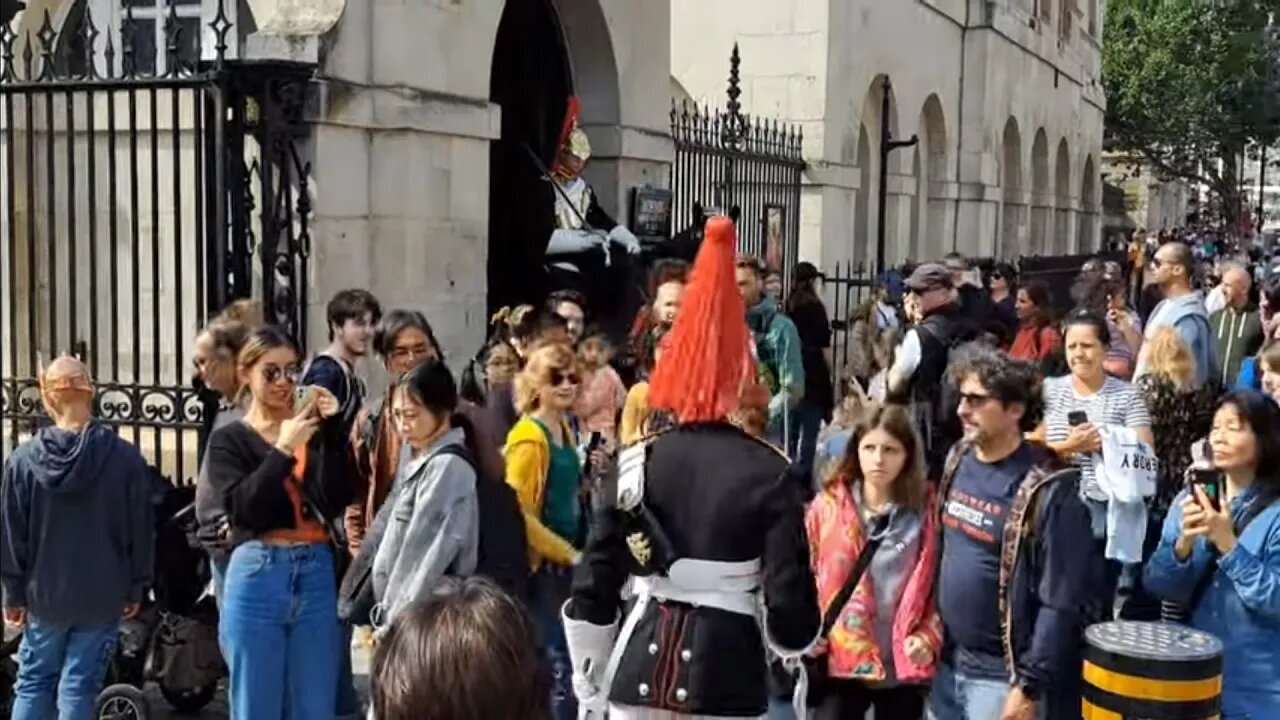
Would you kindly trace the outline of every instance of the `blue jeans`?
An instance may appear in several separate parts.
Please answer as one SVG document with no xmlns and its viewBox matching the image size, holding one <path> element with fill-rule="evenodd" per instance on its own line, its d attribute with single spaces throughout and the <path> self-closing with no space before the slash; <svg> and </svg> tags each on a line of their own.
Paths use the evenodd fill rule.
<svg viewBox="0 0 1280 720">
<path fill-rule="evenodd" d="M 11 719 L 16 720 L 90 720 L 95 717 L 95 704 L 117 644 L 118 621 L 87 625 L 71 626 L 44 623 L 29 615 L 19 650 L 19 668 L 15 684 Z"/>
<path fill-rule="evenodd" d="M 568 598 L 573 569 L 544 563 L 535 574 L 531 609 L 542 634 L 551 671 L 551 701 L 553 717 L 557 720 L 576 720 L 578 716 L 576 700 L 572 687 L 572 668 L 560 613 L 564 603 Z"/>
<path fill-rule="evenodd" d="M 993 720 L 1001 716 L 1010 686 L 1008 680 L 971 677 L 957 671 L 949 661 L 939 664 L 938 672 L 932 684 L 928 705 L 928 720 Z"/>
<path fill-rule="evenodd" d="M 229 688 L 231 720 L 333 720 L 338 692 L 340 625 L 337 619 L 333 552 L 325 544 L 271 545 L 252 540 L 235 548 L 227 569 L 220 616 L 219 641 L 230 672 Z"/>
<path fill-rule="evenodd" d="M 803 469 L 806 477 L 812 474 L 818 436 L 824 419 L 822 409 L 806 401 L 802 400 L 790 414 L 788 448 L 795 465 Z"/>
<path fill-rule="evenodd" d="M 1009 680 L 969 676 L 956 670 L 952 663 L 943 661 L 939 666 L 931 687 L 927 705 L 927 720 L 987 720 L 1000 718 L 1010 689 Z M 1063 696 L 1070 693 L 1072 687 L 1068 684 L 1067 693 L 1060 692 L 1045 698 L 1036 704 L 1036 720 L 1049 720 L 1053 718 L 1079 717 L 1079 694 L 1074 694 L 1064 702 Z M 1065 708 L 1065 712 L 1055 712 L 1051 706 L 1061 709 Z"/>
</svg>

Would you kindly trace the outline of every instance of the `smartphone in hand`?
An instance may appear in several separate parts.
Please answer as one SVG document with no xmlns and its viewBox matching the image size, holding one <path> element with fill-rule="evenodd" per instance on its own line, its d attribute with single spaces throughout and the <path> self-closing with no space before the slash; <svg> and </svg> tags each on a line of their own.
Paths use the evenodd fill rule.
<svg viewBox="0 0 1280 720">
<path fill-rule="evenodd" d="M 1068 425 L 1072 427 L 1088 423 L 1088 415 L 1083 411 L 1078 410 L 1069 412 L 1067 416 Z"/>
<path fill-rule="evenodd" d="M 295 413 L 301 410 L 307 405 L 311 398 L 311 392 L 309 387 L 300 385 L 294 388 L 294 394 L 293 401 Z"/>
<path fill-rule="evenodd" d="M 1214 467 L 1208 455 L 1207 442 L 1202 440 L 1191 445 L 1192 462 L 1191 469 L 1193 486 L 1199 486 L 1207 497 L 1213 510 L 1220 510 L 1223 480 L 1222 473 Z"/>
</svg>

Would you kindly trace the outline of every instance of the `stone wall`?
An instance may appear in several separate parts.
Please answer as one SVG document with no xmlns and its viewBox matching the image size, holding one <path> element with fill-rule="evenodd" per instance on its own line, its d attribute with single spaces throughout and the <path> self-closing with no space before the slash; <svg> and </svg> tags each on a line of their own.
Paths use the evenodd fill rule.
<svg viewBox="0 0 1280 720">
<path fill-rule="evenodd" d="M 428 0 L 408 4 L 397 0 L 349 0 L 339 24 L 329 33 L 321 72 L 326 89 L 314 132 L 313 145 L 316 194 L 310 325 L 314 341 L 324 339 L 324 303 L 335 290 L 353 286 L 369 287 L 388 307 L 418 308 L 428 315 L 446 352 L 457 360 L 470 355 L 481 343 L 485 330 L 489 146 L 501 133 L 501 109 L 489 101 L 489 82 L 496 35 L 503 8 L 503 0 Z M 589 174 L 606 208 L 624 219 L 625 190 L 640 182 L 665 186 L 672 149 L 667 135 L 668 53 L 667 4 L 618 0 L 557 0 L 594 155 Z"/>
<path fill-rule="evenodd" d="M 1069 13 L 1069 32 L 1063 33 L 1062 8 L 1048 0 L 928 0 L 825 2 L 798 0 L 675 0 L 672 4 L 672 70 L 676 81 L 695 99 L 717 98 L 724 84 L 720 69 L 733 41 L 741 44 L 745 110 L 754 114 L 775 116 L 804 125 L 807 172 L 802 221 L 801 257 L 826 265 L 846 259 L 874 260 L 878 219 L 880 110 L 884 79 L 891 81 L 889 129 L 897 140 L 918 136 L 919 146 L 896 151 L 889 157 L 885 224 L 887 262 L 935 257 L 954 248 L 973 255 L 1061 252 L 1096 241 L 1100 198 L 1099 166 L 1104 101 L 1099 83 L 1098 41 L 1088 33 L 1091 0 L 1079 1 L 1080 13 Z"/>
</svg>

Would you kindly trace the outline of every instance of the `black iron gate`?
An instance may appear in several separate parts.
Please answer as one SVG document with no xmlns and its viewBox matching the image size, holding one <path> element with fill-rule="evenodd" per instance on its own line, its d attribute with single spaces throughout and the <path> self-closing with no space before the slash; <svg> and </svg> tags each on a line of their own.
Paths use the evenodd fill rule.
<svg viewBox="0 0 1280 720">
<path fill-rule="evenodd" d="M 260 297 L 266 321 L 284 325 L 304 340 L 309 200 L 303 109 L 310 67 L 236 62 L 227 50 L 237 35 L 221 0 L 212 22 L 206 24 L 181 0 L 125 3 L 119 29 L 96 23 L 85 0 L 78 0 L 58 29 L 48 14 L 0 26 L 0 263 L 2 348 L 0 362 L 3 451 L 7 452 L 44 420 L 36 377 L 41 363 L 63 352 L 83 358 L 96 380 L 95 415 L 138 445 L 153 466 L 180 482 L 194 477 L 207 401 L 189 384 L 191 342 L 205 320 L 235 298 Z"/>
<path fill-rule="evenodd" d="M 740 56 L 736 43 L 731 54 L 726 109 L 720 110 L 674 101 L 671 112 L 671 130 L 676 149 L 670 184 L 673 194 L 672 223 L 684 233 L 700 230 L 704 212 L 713 209 L 737 217 L 740 251 L 760 256 L 787 281 L 798 254 L 801 179 L 805 165 L 802 154 L 802 134 L 799 127 L 756 118 L 741 113 Z"/>
</svg>

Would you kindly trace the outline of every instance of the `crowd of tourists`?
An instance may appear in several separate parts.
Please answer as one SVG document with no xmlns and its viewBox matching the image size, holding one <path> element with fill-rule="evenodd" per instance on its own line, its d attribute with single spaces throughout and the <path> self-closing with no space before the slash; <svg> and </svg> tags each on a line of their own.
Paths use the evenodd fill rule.
<svg viewBox="0 0 1280 720">
<path fill-rule="evenodd" d="M 456 720 L 721 717 L 920 718 L 963 720 L 1080 718 L 1083 630 L 1111 618 L 1187 623 L 1224 641 L 1223 718 L 1280 716 L 1280 284 L 1227 259 L 1208 269 L 1184 243 L 1166 242 L 1132 268 L 1099 260 L 1084 264 L 1067 300 L 1001 264 L 983 274 L 958 254 L 914 267 L 899 290 L 886 283 L 849 317 L 834 320 L 851 338 L 846 372 L 832 379 L 831 332 L 818 268 L 799 262 L 783 294 L 762 261 L 736 254 L 732 222 L 713 217 L 695 264 L 664 260 L 651 269 L 647 303 L 623 340 L 596 329 L 587 300 L 571 291 L 497 313 L 484 347 L 465 362 L 450 363 L 422 312 L 384 308 L 367 290 L 340 291 L 327 305 L 328 346 L 308 359 L 290 335 L 238 302 L 210 321 L 194 341 L 196 377 L 215 403 L 197 485 L 198 534 L 211 559 L 231 715 L 238 720 L 350 718 Z M 52 421 L 7 461 L 0 509 L 4 620 L 23 629 L 13 718 L 91 718 L 120 620 L 136 612 L 154 578 L 146 464 L 136 449 L 93 418 L 93 380 L 79 360 L 62 357 L 41 370 L 40 393 Z M 374 648 L 368 699 L 354 691 L 351 644 Z M 377 358 L 391 382 L 373 394 L 358 371 L 363 358 Z"/>
</svg>

